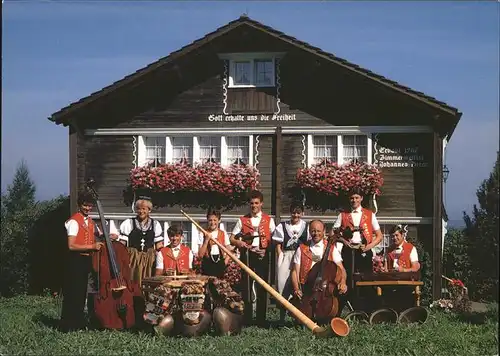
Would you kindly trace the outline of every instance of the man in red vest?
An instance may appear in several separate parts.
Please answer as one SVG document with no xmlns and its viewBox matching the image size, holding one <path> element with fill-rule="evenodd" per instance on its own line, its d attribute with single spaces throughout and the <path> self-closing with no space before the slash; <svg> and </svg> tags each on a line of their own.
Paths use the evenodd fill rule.
<svg viewBox="0 0 500 356">
<path fill-rule="evenodd" d="M 291 279 L 295 297 L 302 298 L 302 288 L 308 277 L 309 272 L 315 264 L 321 261 L 325 252 L 328 243 L 324 236 L 324 232 L 325 228 L 323 222 L 319 220 L 312 220 L 309 226 L 309 231 L 311 239 L 298 247 L 293 258 L 293 262 L 291 274 Z M 342 277 L 338 287 L 340 294 L 347 292 L 346 277 L 346 273 L 342 261 L 341 255 L 338 247 L 342 244 L 337 242 L 332 245 L 327 257 L 329 261 L 334 262 L 342 272 Z"/>
<path fill-rule="evenodd" d="M 251 212 L 248 214 L 239 218 L 234 229 L 230 237 L 231 244 L 239 248 L 242 260 L 249 267 L 265 281 L 269 283 L 269 270 L 271 243 L 271 237 L 275 229 L 275 223 L 273 218 L 262 212 L 263 200 L 263 194 L 259 191 L 252 191 L 250 195 L 250 204 Z M 267 292 L 260 285 L 256 285 L 256 298 L 256 312 L 257 324 L 264 326 L 266 323 L 267 301 Z M 253 308 L 250 300 L 251 290 L 250 277 L 246 274 L 242 279 L 243 284 L 242 288 L 242 292 L 245 303 L 245 318 L 247 323 L 250 323 L 253 316 Z"/>
<path fill-rule="evenodd" d="M 88 216 L 92 209 L 94 200 L 90 193 L 86 192 L 80 192 L 78 196 L 78 204 L 79 210 L 66 221 L 65 226 L 67 231 L 69 252 L 66 271 L 65 279 L 63 287 L 63 301 L 61 317 L 61 330 L 65 332 L 81 329 L 85 326 L 84 317 L 84 310 L 89 278 L 89 274 L 92 269 L 92 261 L 91 253 L 100 250 L 104 243 L 95 241 L 95 234 L 96 228 L 92 219 Z"/>
<path fill-rule="evenodd" d="M 167 229 L 167 233 L 170 243 L 168 246 L 162 248 L 157 255 L 156 262 L 156 268 L 155 275 L 165 275 L 170 273 L 180 275 L 192 273 L 192 268 L 194 256 L 190 248 L 187 246 L 181 243 L 183 236 L 183 231 L 179 225 L 172 225 Z"/>
<path fill-rule="evenodd" d="M 419 258 L 415 246 L 405 240 L 405 233 L 403 227 L 400 225 L 396 225 L 391 230 L 391 234 L 393 242 L 388 251 L 387 258 L 387 267 L 388 271 L 407 272 L 417 272 L 420 268 Z"/>
<path fill-rule="evenodd" d="M 371 272 L 373 267 L 372 262 L 373 254 L 371 250 L 381 242 L 382 238 L 381 230 L 375 215 L 371 210 L 362 207 L 363 196 L 360 191 L 354 190 L 349 194 L 350 205 L 350 209 L 345 210 L 340 213 L 337 220 L 334 224 L 333 228 L 339 230 L 341 234 L 339 241 L 343 243 L 342 251 L 342 259 L 347 272 L 348 286 L 349 284 L 351 292 L 354 284 L 353 275 L 356 272 L 367 273 Z"/>
</svg>

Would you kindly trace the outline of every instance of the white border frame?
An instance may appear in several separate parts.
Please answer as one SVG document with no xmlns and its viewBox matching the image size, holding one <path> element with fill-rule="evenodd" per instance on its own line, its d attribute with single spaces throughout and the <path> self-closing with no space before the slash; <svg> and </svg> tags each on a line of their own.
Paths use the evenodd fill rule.
<svg viewBox="0 0 500 356">
<path fill-rule="evenodd" d="M 253 166 L 254 162 L 254 136 L 252 135 L 239 134 L 227 135 L 219 135 L 216 133 L 210 133 L 212 134 L 202 136 L 218 137 L 220 140 L 221 154 L 220 161 L 223 167 L 228 167 L 227 156 L 227 144 L 226 137 L 234 137 L 236 136 L 247 137 L 249 141 L 249 151 L 248 164 Z M 146 163 L 145 137 L 163 137 L 156 134 L 149 135 L 138 135 L 136 155 L 137 159 L 136 163 L 138 168 L 142 166 Z M 200 150 L 199 139 L 200 135 L 192 136 L 194 135 L 189 136 L 183 135 L 183 137 L 192 137 L 192 150 L 193 154 L 192 161 L 194 165 L 200 163 Z M 173 153 L 172 136 L 165 136 L 165 163 L 173 163 Z M 174 136 L 180 136 L 179 134 Z"/>
<path fill-rule="evenodd" d="M 218 55 L 221 59 L 229 61 L 228 80 L 228 88 L 237 88 L 276 87 L 276 59 L 284 56 L 284 53 L 278 52 L 245 52 L 243 53 L 221 53 Z M 272 80 L 271 84 L 264 85 L 255 83 L 255 77 L 254 73 L 255 65 L 255 60 L 272 60 L 273 66 Z M 250 62 L 250 72 L 251 84 L 234 84 L 235 70 L 235 61 L 246 61 Z"/>
<path fill-rule="evenodd" d="M 356 135 L 361 136 L 367 136 L 367 163 L 372 164 L 373 160 L 372 149 L 373 143 L 372 138 L 372 134 L 358 133 L 337 134 L 320 133 L 315 134 L 311 134 L 307 135 L 307 145 L 306 149 L 307 155 L 307 167 L 311 167 L 313 163 L 314 151 L 313 136 L 337 136 L 337 164 L 344 164 L 343 159 L 343 136 L 352 136 Z"/>
<path fill-rule="evenodd" d="M 124 136 L 128 135 L 137 136 L 152 136 L 169 135 L 182 136 L 205 135 L 218 134 L 226 136 L 231 136 L 267 134 L 274 134 L 278 126 L 271 126 L 269 127 L 250 127 L 246 128 L 232 127 L 202 128 L 193 129 L 192 127 L 168 128 L 159 128 L 149 129 L 145 128 L 97 129 L 89 129 L 85 130 L 85 135 L 90 136 L 108 136 L 113 135 Z M 432 133 L 433 129 L 429 126 L 290 126 L 282 128 L 282 134 L 361 134 L 390 133 Z"/>
</svg>

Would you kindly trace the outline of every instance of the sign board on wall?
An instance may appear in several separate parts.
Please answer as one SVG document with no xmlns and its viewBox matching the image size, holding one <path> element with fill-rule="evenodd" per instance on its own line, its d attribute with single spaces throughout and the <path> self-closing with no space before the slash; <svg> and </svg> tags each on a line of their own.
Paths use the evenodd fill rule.
<svg viewBox="0 0 500 356">
<path fill-rule="evenodd" d="M 277 114 L 267 115 L 263 114 L 251 115 L 234 115 L 212 114 L 207 117 L 208 122 L 257 122 L 261 121 L 266 122 L 275 121 L 279 122 L 288 121 L 296 121 L 296 114 Z"/>
<path fill-rule="evenodd" d="M 375 135 L 374 146 L 374 163 L 382 168 L 426 168 L 430 166 L 430 162 L 431 152 L 429 144 L 430 142 L 426 136 L 422 136 L 418 134 L 393 134 Z"/>
</svg>

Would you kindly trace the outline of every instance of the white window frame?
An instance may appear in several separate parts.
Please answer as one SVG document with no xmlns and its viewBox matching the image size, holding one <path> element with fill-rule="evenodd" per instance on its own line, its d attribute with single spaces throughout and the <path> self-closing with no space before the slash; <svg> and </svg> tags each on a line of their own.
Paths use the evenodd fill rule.
<svg viewBox="0 0 500 356">
<path fill-rule="evenodd" d="M 276 83 L 276 59 L 281 57 L 283 53 L 239 53 L 219 54 L 219 57 L 229 61 L 228 76 L 228 88 L 244 88 L 267 87 L 275 87 Z M 272 71 L 271 84 L 260 84 L 256 83 L 255 70 L 255 60 L 268 60 L 273 62 Z M 250 84 L 235 84 L 234 80 L 235 76 L 235 62 L 250 62 Z"/>
<path fill-rule="evenodd" d="M 154 135 L 138 136 L 137 159 L 137 166 L 140 167 L 145 165 L 146 161 L 146 154 L 145 137 L 165 137 L 165 163 L 173 163 L 173 153 L 172 136 L 161 136 L 152 134 Z M 230 165 L 227 161 L 227 139 L 228 135 L 222 136 L 214 134 L 205 136 L 218 137 L 220 140 L 221 155 L 220 160 L 222 166 L 226 167 Z M 193 164 L 200 164 L 200 146 L 199 141 L 200 135 L 196 136 L 187 136 L 192 138 L 193 155 L 191 158 Z M 248 164 L 253 166 L 254 162 L 254 135 L 235 134 L 231 137 L 247 137 L 249 141 L 248 152 L 249 150 Z"/>
<path fill-rule="evenodd" d="M 337 163 L 340 165 L 344 164 L 343 159 L 344 159 L 343 148 L 343 136 L 367 136 L 367 163 L 371 165 L 373 160 L 372 145 L 373 147 L 372 138 L 372 134 L 364 134 L 360 133 L 352 134 L 353 133 L 345 134 L 325 134 L 319 133 L 317 134 L 309 134 L 307 137 L 307 166 L 310 167 L 314 164 L 314 151 L 313 136 L 337 136 Z"/>
</svg>

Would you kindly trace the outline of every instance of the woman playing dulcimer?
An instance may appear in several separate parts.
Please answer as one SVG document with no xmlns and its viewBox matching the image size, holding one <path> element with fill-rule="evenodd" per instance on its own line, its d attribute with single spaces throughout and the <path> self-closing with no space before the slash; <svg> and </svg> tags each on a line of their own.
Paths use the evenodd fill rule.
<svg viewBox="0 0 500 356">
<path fill-rule="evenodd" d="M 162 227 L 159 222 L 150 218 L 150 214 L 152 210 L 152 201 L 147 197 L 141 197 L 135 203 L 135 207 L 136 217 L 125 220 L 120 226 L 120 233 L 119 240 L 127 246 L 129 251 L 131 274 L 131 278 L 134 285 L 134 308 L 137 320 L 137 324 L 142 323 L 142 317 L 144 310 L 144 301 L 142 295 L 141 288 L 142 279 L 152 277 L 154 273 L 156 254 L 165 244 Z"/>
</svg>

